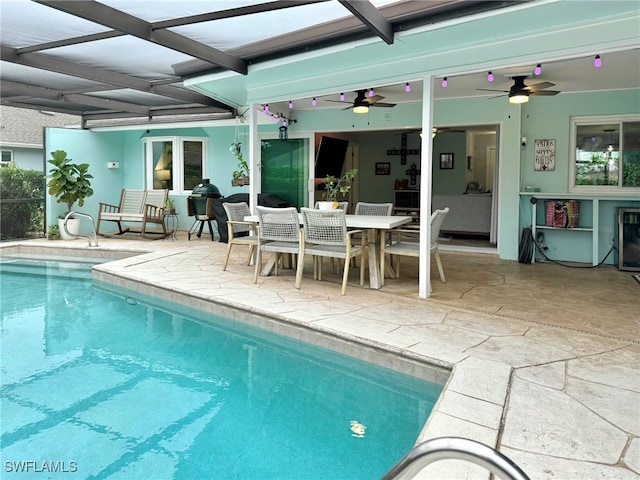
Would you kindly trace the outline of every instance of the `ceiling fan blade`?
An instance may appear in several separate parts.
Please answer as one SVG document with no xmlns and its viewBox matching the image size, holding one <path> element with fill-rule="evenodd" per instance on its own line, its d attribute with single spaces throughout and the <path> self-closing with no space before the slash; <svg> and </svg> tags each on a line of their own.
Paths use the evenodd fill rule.
<svg viewBox="0 0 640 480">
<path fill-rule="evenodd" d="M 530 95 L 543 96 L 552 96 L 561 93 L 560 91 L 542 90 L 538 90 L 540 91 L 536 91 L 530 92 Z"/>
<path fill-rule="evenodd" d="M 481 91 L 496 92 L 500 92 L 509 93 L 509 91 L 507 90 L 503 90 L 489 89 L 479 88 L 475 90 Z"/>
<path fill-rule="evenodd" d="M 371 107 L 393 107 L 397 104 L 386 103 L 382 103 L 379 102 L 368 105 Z"/>
<path fill-rule="evenodd" d="M 365 102 L 371 104 L 372 104 L 376 103 L 385 98 L 385 97 L 378 95 L 373 95 L 375 96 L 365 98 L 360 101 Z"/>
<path fill-rule="evenodd" d="M 530 92 L 534 92 L 554 86 L 556 84 L 549 82 L 542 82 L 537 84 L 529 86 L 524 87 L 524 90 L 526 90 Z"/>
</svg>

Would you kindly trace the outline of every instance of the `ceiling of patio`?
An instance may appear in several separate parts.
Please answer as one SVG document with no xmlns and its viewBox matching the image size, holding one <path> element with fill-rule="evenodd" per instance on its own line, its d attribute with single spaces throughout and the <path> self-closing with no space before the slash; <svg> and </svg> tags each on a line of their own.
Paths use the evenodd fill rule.
<svg viewBox="0 0 640 480">
<path fill-rule="evenodd" d="M 82 115 L 85 126 L 99 120 L 118 124 L 230 118 L 236 114 L 232 107 L 184 87 L 183 79 L 193 75 L 227 70 L 246 74 L 250 65 L 280 57 L 369 37 L 378 37 L 380 42 L 393 43 L 395 33 L 417 26 L 507 7 L 524 1 L 468 1 L 452 0 L 412 1 L 382 0 L 294 1 L 224 0 L 209 1 L 89 0 L 1 0 L 0 5 L 0 36 L 1 46 L 0 91 L 3 105 Z"/>
<path fill-rule="evenodd" d="M 244 76 L 252 66 L 275 59 L 368 38 L 375 38 L 382 44 L 393 43 L 395 35 L 423 25 L 430 25 L 528 3 L 530 1 L 394 0 L 309 0 L 305 1 L 215 0 L 156 1 L 146 0 L 0 0 L 0 40 L 1 44 L 0 97 L 3 105 L 82 115 L 84 126 L 145 124 L 232 118 L 240 113 L 230 106 L 184 86 L 184 80 L 207 73 L 236 72 Z M 435 99 L 499 95 L 511 85 L 513 74 L 528 74 L 527 85 L 547 81 L 556 84 L 551 89 L 566 92 L 640 87 L 640 55 L 637 50 L 608 52 L 604 59 L 606 68 L 594 69 L 592 57 L 546 63 L 539 78 L 531 75 L 535 65 L 524 65 L 492 71 L 496 80 L 489 85 L 484 71 L 450 78 L 448 88 L 435 88 Z M 395 103 L 422 101 L 422 85 L 416 82 L 407 94 L 403 85 L 376 85 L 376 93 L 385 97 L 384 102 Z M 337 95 L 319 98 L 318 106 L 338 109 L 344 106 L 326 101 L 338 100 Z M 311 108 L 310 99 L 296 99 L 296 109 Z M 353 100 L 355 92 L 344 92 L 348 102 Z M 478 87 L 495 88 L 498 92 L 479 91 Z"/>
</svg>

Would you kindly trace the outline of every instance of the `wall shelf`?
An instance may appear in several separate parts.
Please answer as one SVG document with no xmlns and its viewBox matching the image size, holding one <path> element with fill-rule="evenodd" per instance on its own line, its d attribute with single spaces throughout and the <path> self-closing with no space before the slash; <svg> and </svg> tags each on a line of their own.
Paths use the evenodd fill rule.
<svg viewBox="0 0 640 480">
<path fill-rule="evenodd" d="M 600 245 L 608 243 L 607 231 L 601 231 L 601 212 L 607 205 L 607 210 L 611 210 L 612 206 L 640 206 L 640 200 L 633 196 L 600 196 L 580 194 L 529 192 L 520 192 L 520 197 L 546 201 L 574 199 L 580 201 L 580 214 L 577 228 L 559 228 L 546 225 L 546 213 L 545 202 L 539 202 L 531 203 L 532 233 L 534 240 L 539 229 L 554 235 L 560 235 L 569 239 L 571 234 L 580 235 L 574 239 L 580 238 L 584 239 L 585 233 L 590 233 L 590 243 L 591 249 L 590 256 L 591 264 L 595 266 L 599 264 Z M 607 213 L 604 219 L 612 222 Z M 612 228 L 610 233 L 611 234 L 616 230 Z M 535 262 L 535 255 L 531 262 Z M 565 260 L 569 261 L 581 261 L 579 260 Z"/>
</svg>

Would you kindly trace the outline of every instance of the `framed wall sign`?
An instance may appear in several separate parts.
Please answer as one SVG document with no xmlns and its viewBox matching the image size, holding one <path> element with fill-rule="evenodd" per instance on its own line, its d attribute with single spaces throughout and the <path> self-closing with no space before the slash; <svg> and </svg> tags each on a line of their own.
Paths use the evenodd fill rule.
<svg viewBox="0 0 640 480">
<path fill-rule="evenodd" d="M 454 153 L 441 153 L 440 156 L 440 169 L 453 169 L 454 167 Z"/>
<path fill-rule="evenodd" d="M 375 165 L 375 174 L 378 175 L 390 175 L 390 163 L 388 162 L 377 162 Z"/>
<path fill-rule="evenodd" d="M 555 170 L 555 153 L 556 143 L 555 139 L 536 139 L 534 143 L 534 171 L 551 171 Z"/>
</svg>

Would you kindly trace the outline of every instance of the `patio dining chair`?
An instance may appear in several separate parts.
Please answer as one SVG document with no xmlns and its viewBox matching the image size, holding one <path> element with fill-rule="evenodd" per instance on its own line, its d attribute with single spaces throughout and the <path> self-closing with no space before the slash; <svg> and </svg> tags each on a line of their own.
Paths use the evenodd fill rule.
<svg viewBox="0 0 640 480">
<path fill-rule="evenodd" d="M 254 283 L 257 283 L 258 274 L 262 266 L 262 252 L 270 252 L 274 254 L 274 267 L 275 275 L 278 275 L 278 266 L 283 254 L 291 254 L 297 257 L 297 266 L 295 287 L 299 289 L 301 281 L 303 269 L 302 265 L 304 257 L 303 252 L 304 240 L 300 226 L 300 220 L 296 207 L 275 208 L 271 207 L 257 206 L 256 209 L 258 217 L 258 241 L 254 277 Z"/>
<path fill-rule="evenodd" d="M 313 255 L 314 273 L 314 279 L 321 280 L 322 276 L 321 261 L 323 257 L 335 258 L 344 260 L 344 267 L 341 294 L 345 295 L 351 258 L 362 256 L 365 249 L 365 237 L 362 230 L 347 230 L 344 210 L 339 209 L 331 210 L 324 210 L 310 209 L 302 207 L 301 211 L 303 219 L 304 233 L 304 255 Z M 364 262 L 361 262 L 360 275 L 360 285 L 364 285 Z M 353 244 L 352 240 L 355 235 L 360 235 L 360 245 Z"/>
<path fill-rule="evenodd" d="M 355 207 L 354 214 L 357 215 L 379 215 L 388 216 L 392 215 L 393 209 L 393 203 L 379 203 L 357 202 Z M 386 234 L 383 238 L 387 241 L 388 237 Z M 356 262 L 357 261 L 353 260 L 353 266 L 356 266 Z"/>
<path fill-rule="evenodd" d="M 392 239 L 391 243 L 387 245 L 382 241 L 380 254 L 381 272 L 385 273 L 385 255 L 390 254 L 392 260 L 396 278 L 400 276 L 399 258 L 401 256 L 419 257 L 421 252 L 416 230 L 403 229 L 398 228 L 391 231 Z M 446 282 L 442 264 L 438 249 L 438 240 L 442 223 L 449 211 L 448 207 L 441 210 L 435 210 L 432 214 L 430 220 L 431 224 L 430 253 L 434 254 L 440 278 L 443 283 Z M 381 279 L 381 284 L 384 285 L 384 273 Z"/>
<path fill-rule="evenodd" d="M 354 215 L 385 215 L 387 216 L 392 214 L 393 207 L 393 203 L 377 203 L 357 202 L 355 208 Z"/>
<path fill-rule="evenodd" d="M 222 205 L 227 216 L 227 227 L 228 233 L 227 250 L 222 271 L 226 270 L 232 247 L 235 245 L 249 245 L 249 252 L 247 264 L 250 265 L 255 248 L 258 244 L 257 223 L 250 221 L 245 221 L 244 218 L 251 215 L 249 207 L 246 202 L 242 202 L 232 203 L 226 202 Z"/>
</svg>

